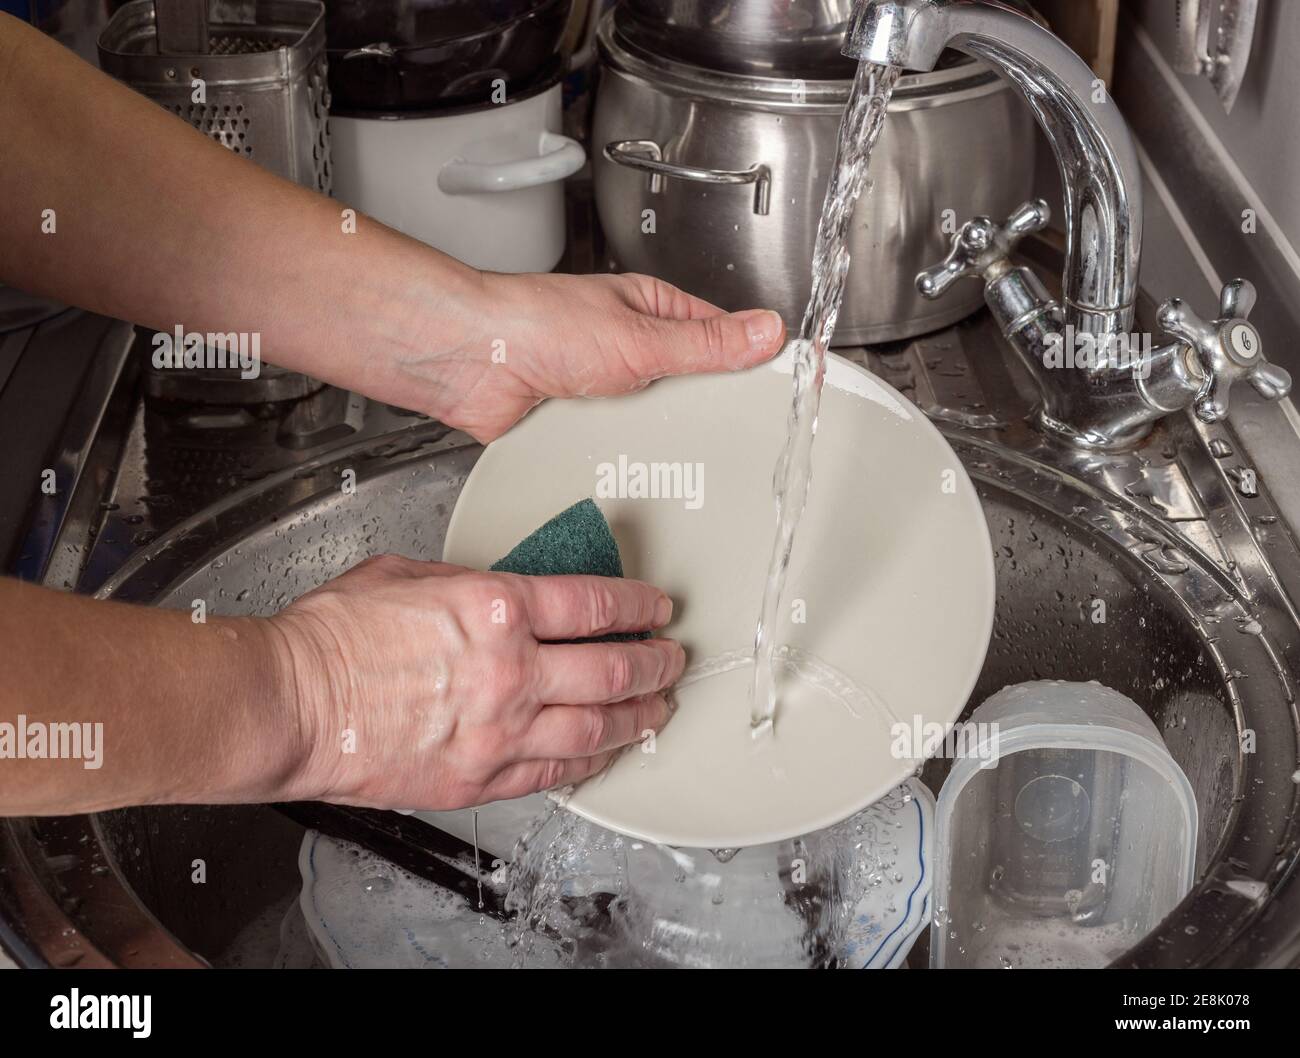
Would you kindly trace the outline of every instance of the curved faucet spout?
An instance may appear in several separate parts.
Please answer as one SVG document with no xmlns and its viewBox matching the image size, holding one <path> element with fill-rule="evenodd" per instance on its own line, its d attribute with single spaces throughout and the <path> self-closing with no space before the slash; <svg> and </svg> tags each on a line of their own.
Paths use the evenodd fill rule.
<svg viewBox="0 0 1300 1058">
<path fill-rule="evenodd" d="M 1065 273 L 1062 281 L 1064 320 L 1078 332 L 1096 335 L 1126 334 L 1131 330 L 1139 270 L 1142 226 L 1141 177 L 1133 142 L 1124 119 L 1092 70 L 1056 36 L 1034 19 L 996 0 L 860 0 L 843 51 L 852 58 L 915 70 L 932 70 L 945 47 L 961 51 L 987 63 L 1013 84 L 1026 99 L 1053 148 L 1061 174 L 1067 240 Z"/>
</svg>

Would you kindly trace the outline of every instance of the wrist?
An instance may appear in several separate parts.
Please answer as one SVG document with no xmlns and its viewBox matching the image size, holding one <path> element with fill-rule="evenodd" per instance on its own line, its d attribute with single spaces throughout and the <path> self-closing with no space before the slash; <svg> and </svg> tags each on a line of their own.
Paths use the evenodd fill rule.
<svg viewBox="0 0 1300 1058">
<path fill-rule="evenodd" d="M 243 777 L 243 785 L 252 787 L 257 799 L 269 801 L 313 799 L 316 795 L 311 779 L 317 725 L 312 714 L 313 697 L 305 685 L 305 670 L 292 636 L 277 618 L 247 618 L 239 634 L 248 644 L 251 657 L 246 669 L 252 676 L 250 707 L 262 752 L 253 755 L 253 773 Z"/>
<path fill-rule="evenodd" d="M 397 406 L 416 410 L 455 427 L 456 406 L 454 380 L 460 368 L 475 360 L 489 360 L 491 353 L 490 340 L 485 339 L 486 323 L 495 318 L 491 276 L 425 246 L 417 261 L 407 261 L 408 267 L 388 280 L 389 304 L 370 318 L 371 347 L 379 351 L 378 362 L 383 378 L 381 395 L 372 373 L 365 384 L 353 388 Z"/>
<path fill-rule="evenodd" d="M 515 276 L 479 271 L 455 261 L 448 262 L 456 269 L 450 281 L 442 269 L 435 269 L 426 282 L 438 290 L 438 307 L 427 311 L 420 326 L 411 329 L 416 338 L 412 347 L 396 351 L 407 386 L 415 385 L 423 395 L 420 410 L 448 426 L 463 430 L 470 428 L 465 419 L 465 396 L 474 389 L 474 380 L 508 368 L 512 334 L 505 333 L 505 323 L 513 309 L 508 305 L 515 291 Z"/>
</svg>

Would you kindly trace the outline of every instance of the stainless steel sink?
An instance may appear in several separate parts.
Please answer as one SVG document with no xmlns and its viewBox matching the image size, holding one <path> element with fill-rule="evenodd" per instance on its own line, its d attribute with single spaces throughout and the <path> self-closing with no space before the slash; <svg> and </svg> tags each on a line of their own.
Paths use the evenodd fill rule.
<svg viewBox="0 0 1300 1058">
<path fill-rule="evenodd" d="M 983 313 L 966 323 L 909 344 L 851 352 L 915 399 L 939 425 L 979 485 L 993 542 L 999 586 L 994 639 L 968 710 L 1005 685 L 1032 679 L 1098 680 L 1132 697 L 1150 713 L 1195 789 L 1200 819 L 1197 886 L 1162 926 L 1118 962 L 1130 965 L 1284 964 L 1300 959 L 1300 821 L 1297 811 L 1299 738 L 1293 689 L 1300 662 L 1300 624 L 1292 601 L 1300 590 L 1300 552 L 1270 501 L 1266 482 L 1251 482 L 1232 428 L 1168 419 L 1137 451 L 1096 455 L 1051 441 L 1025 424 L 1032 389 Z M 96 589 L 98 595 L 188 610 L 201 597 L 218 614 L 268 614 L 371 554 L 391 551 L 428 560 L 439 556 L 450 510 L 481 448 L 433 422 L 408 422 L 386 433 L 333 448 L 251 481 L 141 547 Z M 122 810 L 14 831 L 30 858 L 72 847 L 79 866 L 48 880 L 50 889 L 81 901 L 70 914 L 99 948 L 117 962 L 251 961 L 274 950 L 274 925 L 299 888 L 295 856 L 303 831 L 268 807 L 190 807 Z M 223 873 L 221 885 L 191 886 L 188 865 L 198 857 Z M 934 760 L 922 776 L 937 791 L 947 768 Z M 355 473 L 355 494 L 341 486 Z"/>
</svg>

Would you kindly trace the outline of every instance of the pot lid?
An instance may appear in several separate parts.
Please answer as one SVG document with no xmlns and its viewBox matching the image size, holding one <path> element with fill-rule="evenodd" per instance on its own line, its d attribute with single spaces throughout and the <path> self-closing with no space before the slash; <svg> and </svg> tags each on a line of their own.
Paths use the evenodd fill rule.
<svg viewBox="0 0 1300 1058">
<path fill-rule="evenodd" d="M 847 77 L 812 79 L 717 70 L 665 56 L 628 32 L 616 9 L 603 17 L 596 36 L 603 64 L 665 93 L 782 111 L 840 113 L 851 90 L 854 64 L 849 62 Z M 940 96 L 944 102 L 956 102 L 974 95 L 1009 89 L 990 67 L 961 53 L 950 52 L 951 58 L 929 72 L 908 72 L 900 76 L 890 102 L 891 111 L 935 104 Z"/>
<path fill-rule="evenodd" d="M 495 103 L 489 98 L 470 103 L 455 105 L 404 106 L 398 107 L 337 105 L 337 96 L 330 109 L 331 117 L 383 120 L 390 121 L 424 119 L 467 114 L 490 109 L 499 110 L 535 97 L 556 86 L 563 78 L 565 67 L 560 58 L 556 57 L 526 83 L 511 86 L 505 103 Z"/>
<path fill-rule="evenodd" d="M 326 41 L 331 55 L 361 50 L 368 54 L 393 56 L 409 49 L 463 44 L 469 46 L 482 39 L 507 33 L 518 23 L 536 17 L 552 8 L 569 6 L 572 0 L 324 0 L 326 9 Z"/>
<path fill-rule="evenodd" d="M 615 17 L 621 35 L 661 57 L 721 72 L 806 80 L 852 80 L 856 63 L 840 53 L 857 5 L 856 0 L 783 0 L 779 3 L 737 3 L 726 0 L 618 0 Z M 938 69 L 973 61 L 958 52 L 945 52 Z M 1033 18 L 1040 19 L 1027 0 L 1003 0 Z"/>
<path fill-rule="evenodd" d="M 329 82 L 336 113 L 410 114 L 417 117 L 472 109 L 496 96 L 500 85 L 506 84 L 511 98 L 535 89 L 557 59 L 573 0 L 328 0 L 325 8 Z"/>
</svg>

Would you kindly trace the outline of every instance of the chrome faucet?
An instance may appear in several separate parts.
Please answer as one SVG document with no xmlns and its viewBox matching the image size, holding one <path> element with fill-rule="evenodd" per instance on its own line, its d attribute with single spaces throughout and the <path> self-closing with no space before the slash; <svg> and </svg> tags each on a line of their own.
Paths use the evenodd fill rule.
<svg viewBox="0 0 1300 1058">
<path fill-rule="evenodd" d="M 938 298 L 956 279 L 974 275 L 985 282 L 985 300 L 1007 338 L 1038 382 L 1043 398 L 1037 414 L 1041 426 L 1088 447 L 1122 447 L 1139 441 L 1159 418 L 1189 406 L 1204 421 L 1217 421 L 1227 415 L 1227 392 L 1234 381 L 1245 378 L 1267 399 L 1279 399 L 1290 391 L 1290 375 L 1264 360 L 1258 331 L 1244 319 L 1254 302 L 1253 286 L 1236 279 L 1222 292 L 1219 318 L 1208 324 L 1174 298 L 1160 306 L 1157 322 L 1174 340 L 1152 349 L 1132 332 L 1141 252 L 1142 211 L 1140 166 L 1127 124 L 1092 69 L 1039 21 L 997 0 L 859 0 L 843 50 L 851 58 L 915 70 L 932 70 L 946 48 L 962 51 L 990 65 L 1020 90 L 1047 136 L 1062 175 L 1066 244 L 1061 303 L 1051 298 L 1036 274 L 1011 262 L 1010 252 L 1021 237 L 1045 227 L 1050 213 L 1042 200 L 1024 204 L 1001 226 L 984 216 L 968 221 L 955 235 L 947 260 L 917 276 L 917 289 L 927 298 Z"/>
</svg>

